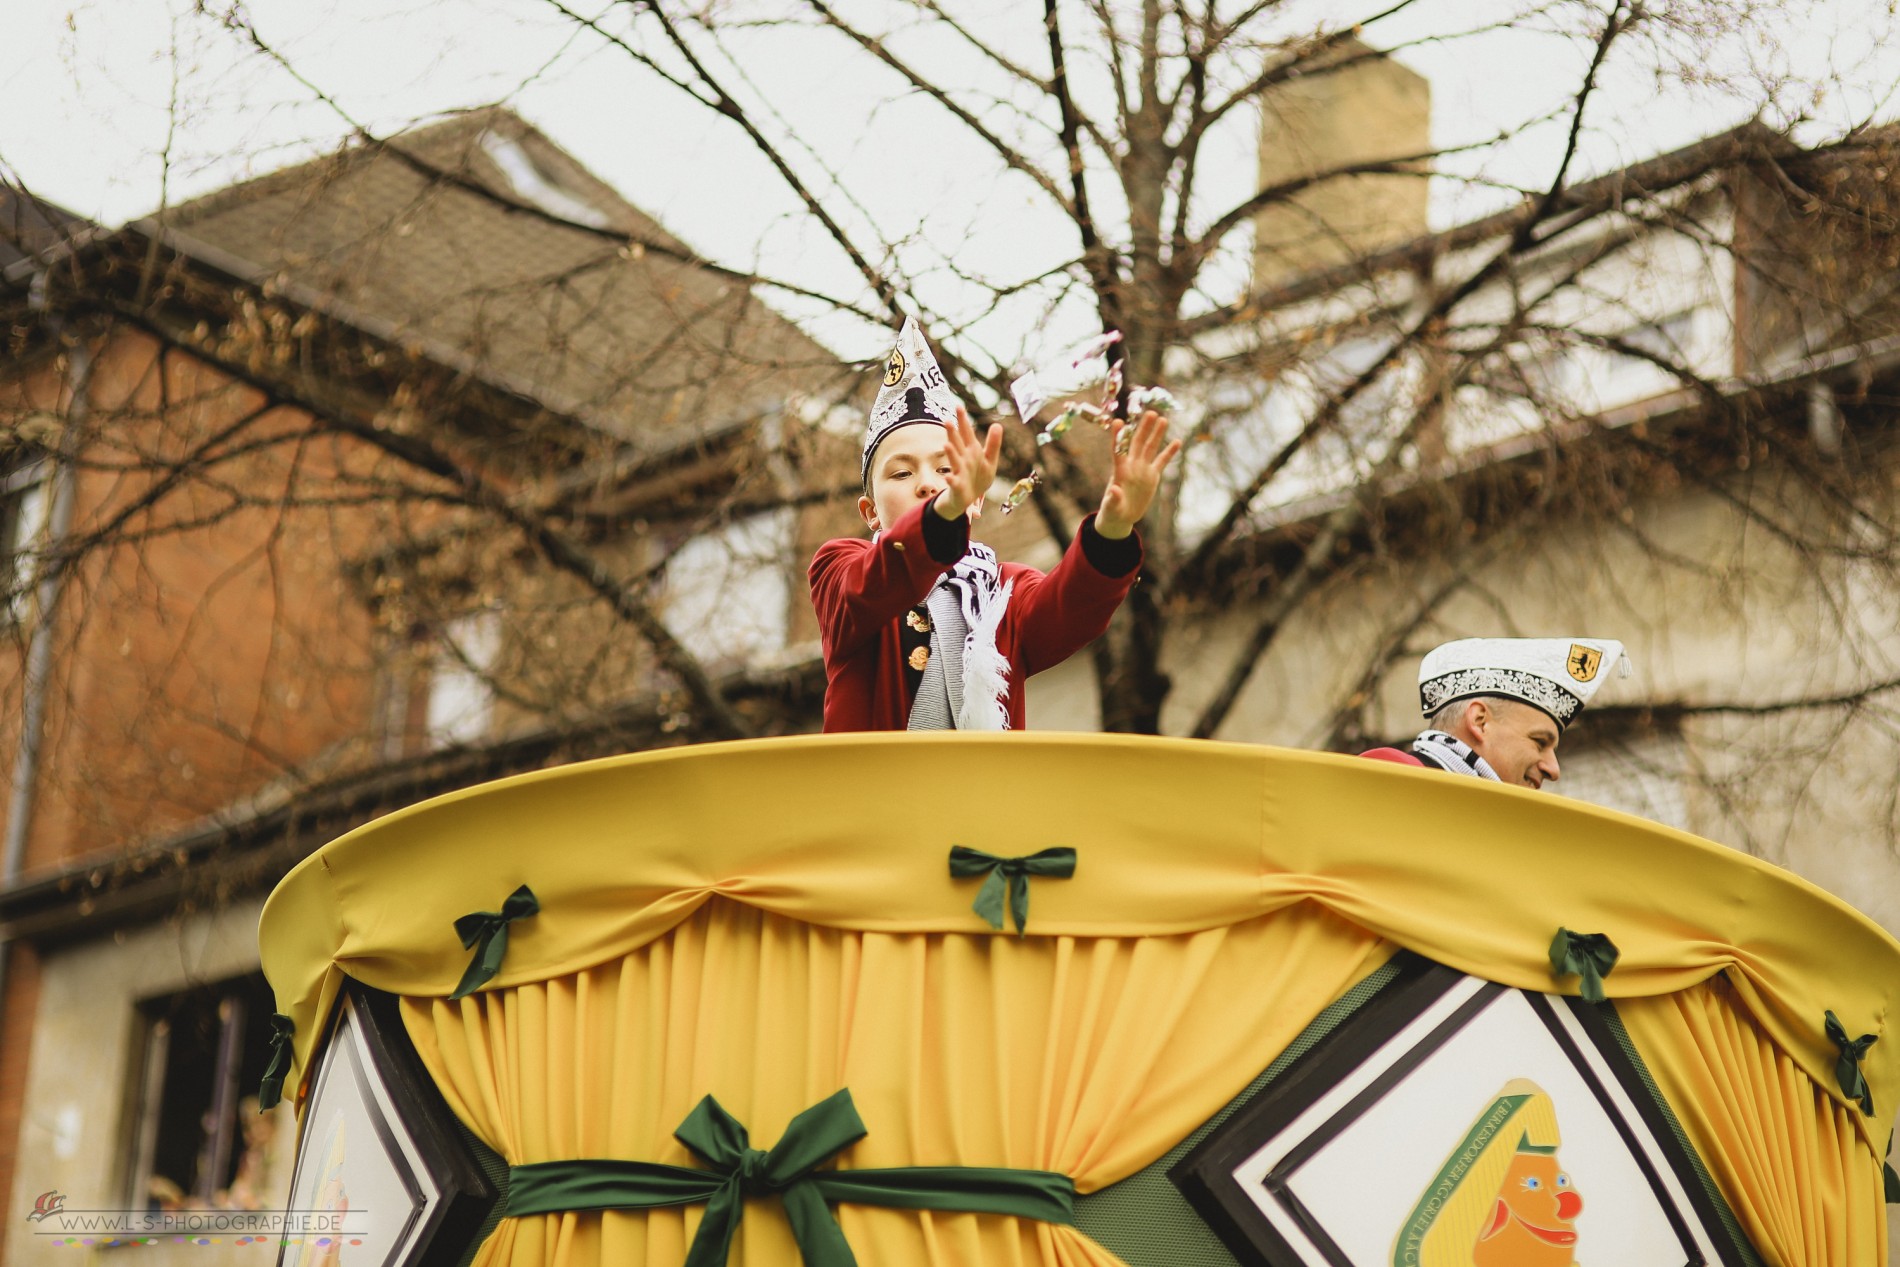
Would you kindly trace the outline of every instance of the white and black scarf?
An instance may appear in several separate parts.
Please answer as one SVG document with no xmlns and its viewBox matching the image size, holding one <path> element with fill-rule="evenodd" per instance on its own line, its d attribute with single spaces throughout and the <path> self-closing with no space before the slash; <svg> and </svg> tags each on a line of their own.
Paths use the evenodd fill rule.
<svg viewBox="0 0 1900 1267">
<path fill-rule="evenodd" d="M 1412 744 L 1411 751 L 1429 765 L 1447 772 L 1502 782 L 1489 763 L 1468 745 L 1449 733 L 1433 729 L 1422 732 Z"/>
<path fill-rule="evenodd" d="M 989 548 L 973 542 L 962 559 L 936 584 L 926 601 L 931 626 L 929 655 L 908 719 L 907 730 L 1007 730 L 1008 724 L 1009 661 L 997 648 L 997 636 L 1013 585 L 1001 582 L 998 558 Z"/>
</svg>

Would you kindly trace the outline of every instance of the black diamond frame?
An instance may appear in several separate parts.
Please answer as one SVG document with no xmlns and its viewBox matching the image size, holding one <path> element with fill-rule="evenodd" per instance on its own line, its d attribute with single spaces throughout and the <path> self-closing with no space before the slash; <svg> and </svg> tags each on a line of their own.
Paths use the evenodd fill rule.
<svg viewBox="0 0 1900 1267">
<path fill-rule="evenodd" d="M 1233 1173 L 1319 1097 L 1329 1091 L 1451 989 L 1468 979 L 1463 973 L 1407 953 L 1391 982 L 1169 1170 L 1169 1178 L 1244 1267 L 1303 1267 L 1307 1260 L 1288 1244 L 1243 1189 Z M 1651 1147 L 1665 1160 L 1722 1267 L 1745 1267 L 1746 1259 L 1730 1238 L 1670 1125 L 1598 1009 L 1603 1006 L 1526 991 L 1521 993 L 1608 1114 L 1658 1198 L 1683 1246 L 1684 1267 L 1713 1267 L 1695 1246 L 1676 1201 L 1668 1194 L 1635 1130 L 1554 1010 L 1566 1006 L 1634 1108 Z M 1264 1179 L 1268 1191 L 1333 1267 L 1352 1265 L 1293 1193 L 1289 1182 L 1301 1165 L 1508 989 L 1488 982 L 1274 1166 Z"/>
<path fill-rule="evenodd" d="M 326 1037 L 315 1057 L 319 1062 L 304 1120 L 309 1120 L 326 1075 L 348 1073 L 370 1110 L 382 1145 L 414 1198 L 421 1189 L 370 1087 L 370 1077 L 377 1075 L 440 1198 L 426 1214 L 414 1211 L 379 1267 L 455 1267 L 468 1259 L 473 1239 L 500 1196 L 459 1130 L 454 1115 L 428 1073 L 403 1026 L 396 997 L 350 981 L 338 1002 Z M 375 1071 L 364 1070 L 351 1043 L 335 1041 L 347 1002 L 352 1020 L 361 1031 Z M 306 1159 L 301 1136 L 289 1191 L 300 1192 Z M 397 1258 L 397 1251 L 420 1218 L 425 1220 L 410 1252 Z M 285 1267 L 296 1244 L 288 1240 L 279 1246 L 277 1266 Z M 331 1070 L 330 1062 L 339 1060 L 348 1067 Z"/>
</svg>

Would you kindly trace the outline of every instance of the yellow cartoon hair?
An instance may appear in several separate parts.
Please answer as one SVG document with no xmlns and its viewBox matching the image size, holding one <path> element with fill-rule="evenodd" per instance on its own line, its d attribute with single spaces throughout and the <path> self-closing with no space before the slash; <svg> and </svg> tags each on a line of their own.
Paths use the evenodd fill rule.
<svg viewBox="0 0 1900 1267">
<path fill-rule="evenodd" d="M 1472 1253 L 1485 1220 L 1491 1216 L 1506 1171 L 1517 1151 L 1553 1151 L 1560 1141 L 1554 1105 L 1546 1092 L 1529 1079 L 1513 1078 L 1489 1102 L 1445 1160 L 1394 1239 L 1392 1267 L 1471 1267 Z"/>
</svg>

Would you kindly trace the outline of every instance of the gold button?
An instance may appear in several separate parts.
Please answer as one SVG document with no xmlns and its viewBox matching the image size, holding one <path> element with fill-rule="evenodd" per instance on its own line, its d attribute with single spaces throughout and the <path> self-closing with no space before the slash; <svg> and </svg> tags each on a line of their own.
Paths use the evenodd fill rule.
<svg viewBox="0 0 1900 1267">
<path fill-rule="evenodd" d="M 908 658 L 909 665 L 913 670 L 920 671 L 924 670 L 929 660 L 929 649 L 921 646 L 913 649 Z"/>
<path fill-rule="evenodd" d="M 900 540 L 893 540 L 891 543 L 893 549 L 900 552 L 905 550 L 905 544 Z"/>
</svg>

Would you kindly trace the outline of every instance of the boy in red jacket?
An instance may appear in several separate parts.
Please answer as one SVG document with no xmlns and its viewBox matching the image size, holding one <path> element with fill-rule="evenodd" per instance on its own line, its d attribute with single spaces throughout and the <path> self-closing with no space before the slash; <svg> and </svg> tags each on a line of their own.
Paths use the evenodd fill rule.
<svg viewBox="0 0 1900 1267">
<path fill-rule="evenodd" d="M 968 513 L 995 480 L 1003 432 L 992 424 L 982 440 L 947 386 L 914 321 L 907 320 L 870 419 L 860 467 L 865 491 L 857 506 L 873 537 L 830 540 L 818 549 L 809 571 L 827 671 L 824 730 L 1002 730 L 1024 726 L 1022 679 L 1057 664 L 1101 634 L 1137 576 L 1142 555 L 1135 525 L 1144 516 L 1180 443 L 1166 441 L 1166 422 L 1154 413 L 1143 414 L 1125 454 L 1118 454 L 1098 511 L 1085 519 L 1059 564 L 1047 574 L 1023 565 L 1000 563 L 987 547 L 970 541 Z"/>
</svg>

